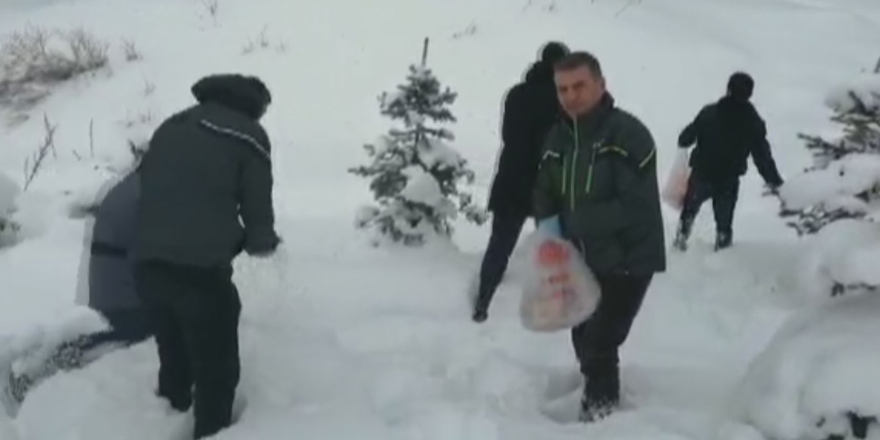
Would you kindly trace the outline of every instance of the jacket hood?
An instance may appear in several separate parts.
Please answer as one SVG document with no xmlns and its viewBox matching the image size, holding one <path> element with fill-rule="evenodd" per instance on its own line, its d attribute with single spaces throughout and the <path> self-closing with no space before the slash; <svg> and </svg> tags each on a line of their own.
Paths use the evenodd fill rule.
<svg viewBox="0 0 880 440">
<path fill-rule="evenodd" d="M 271 95 L 265 85 L 259 78 L 234 74 L 218 74 L 205 77 L 196 82 L 191 89 L 193 95 L 199 103 L 212 102 L 243 113 L 252 119 L 256 121 L 262 117 L 271 101 Z"/>
<path fill-rule="evenodd" d="M 543 83 L 553 83 L 553 69 L 550 63 L 539 61 L 540 62 L 533 63 L 527 72 L 525 78 L 525 82 L 530 84 Z"/>
</svg>

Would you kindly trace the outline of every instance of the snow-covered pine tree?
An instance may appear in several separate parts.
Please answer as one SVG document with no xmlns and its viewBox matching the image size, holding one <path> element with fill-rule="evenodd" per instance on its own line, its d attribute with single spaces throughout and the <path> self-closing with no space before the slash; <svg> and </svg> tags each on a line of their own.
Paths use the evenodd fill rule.
<svg viewBox="0 0 880 440">
<path fill-rule="evenodd" d="M 377 232 L 377 240 L 382 237 L 409 245 L 422 245 L 431 234 L 448 238 L 454 233 L 450 220 L 462 212 L 468 221 L 478 224 L 484 223 L 488 217 L 487 211 L 473 203 L 471 194 L 460 190 L 458 186 L 461 182 L 473 183 L 475 175 L 464 158 L 448 144 L 454 140 L 454 133 L 438 125 L 457 121 L 447 106 L 455 101 L 457 94 L 448 88 L 444 89 L 431 70 L 425 66 L 425 51 L 421 66 L 411 65 L 405 83 L 398 86 L 396 91 L 383 93 L 379 98 L 381 114 L 399 123 L 375 142 L 364 146 L 371 161 L 368 165 L 351 168 L 349 172 L 369 179 L 376 205 L 363 207 L 357 215 L 358 228 L 373 229 Z"/>
<path fill-rule="evenodd" d="M 842 129 L 832 135 L 800 135 L 813 157 L 813 165 L 802 174 L 789 181 L 781 188 L 782 216 L 790 219 L 787 223 L 801 235 L 817 234 L 833 223 L 839 223 L 846 228 L 835 228 L 835 247 L 840 247 L 843 241 L 852 242 L 845 254 L 837 254 L 833 257 L 836 267 L 853 266 L 840 260 L 851 259 L 857 248 L 876 248 L 880 244 L 880 226 L 880 73 L 866 74 L 855 81 L 839 88 L 829 95 L 826 104 L 834 113 L 831 119 Z M 856 281 L 852 267 L 831 272 L 847 272 L 847 280 L 835 279 L 833 293 L 838 295 L 849 288 L 878 288 L 878 282 Z"/>
<path fill-rule="evenodd" d="M 799 235 L 816 233 L 829 223 L 846 218 L 858 218 L 877 219 L 880 214 L 880 74 L 875 74 L 830 96 L 827 103 L 835 113 L 831 119 L 842 126 L 842 133 L 831 138 L 804 134 L 798 136 L 806 141 L 806 147 L 812 154 L 815 163 L 805 171 L 804 179 L 797 181 L 801 186 L 792 186 L 783 191 L 783 216 L 795 218 L 788 224 L 797 230 Z"/>
</svg>

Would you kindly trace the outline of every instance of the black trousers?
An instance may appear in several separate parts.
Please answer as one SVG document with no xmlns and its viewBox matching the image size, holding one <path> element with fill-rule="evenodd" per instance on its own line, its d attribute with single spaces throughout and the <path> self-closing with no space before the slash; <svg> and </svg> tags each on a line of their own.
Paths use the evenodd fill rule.
<svg viewBox="0 0 880 440">
<path fill-rule="evenodd" d="M 586 393 L 601 394 L 603 398 L 617 399 L 619 391 L 619 348 L 626 340 L 654 275 L 637 276 L 612 274 L 614 275 L 596 275 L 602 291 L 602 297 L 596 310 L 587 321 L 573 328 L 571 333 L 574 350 L 579 362 L 582 374 L 589 378 Z"/>
<path fill-rule="evenodd" d="M 712 200 L 717 232 L 728 236 L 732 236 L 732 226 L 738 195 L 740 182 L 739 178 L 735 177 L 716 180 L 712 180 L 691 175 L 683 206 L 680 216 L 680 220 L 682 231 L 685 235 L 689 235 L 695 219 L 703 203 L 711 198 Z"/>
<path fill-rule="evenodd" d="M 484 310 L 488 308 L 494 294 L 500 284 L 507 269 L 509 261 L 528 216 L 520 213 L 496 212 L 493 216 L 491 235 L 481 265 L 479 280 L 479 288 L 476 303 L 476 307 Z"/>
<path fill-rule="evenodd" d="M 151 309 L 156 323 L 156 340 L 160 362 L 158 394 L 167 399 L 176 410 L 185 411 L 194 403 L 195 425 L 195 439 L 212 435 L 229 426 L 231 422 L 235 391 L 240 379 L 240 367 L 238 337 L 238 325 L 241 308 L 238 292 L 231 279 L 232 267 L 207 268 L 182 266 L 161 262 L 142 262 L 137 266 L 135 276 L 138 294 Z"/>
</svg>

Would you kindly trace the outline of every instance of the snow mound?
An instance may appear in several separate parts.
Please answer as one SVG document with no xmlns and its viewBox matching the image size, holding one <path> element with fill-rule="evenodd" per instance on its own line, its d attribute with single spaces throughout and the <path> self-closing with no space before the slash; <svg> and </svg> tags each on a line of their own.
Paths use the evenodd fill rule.
<svg viewBox="0 0 880 440">
<path fill-rule="evenodd" d="M 801 257 L 797 287 L 802 297 L 815 304 L 828 301 L 835 287 L 857 288 L 880 285 L 880 274 L 876 269 L 876 262 L 880 260 L 880 224 L 849 219 L 845 219 L 830 224 L 812 237 Z"/>
<path fill-rule="evenodd" d="M 742 382 L 737 400 L 743 418 L 770 438 L 781 440 L 822 440 L 834 435 L 852 439 L 859 429 L 853 419 L 869 422 L 869 432 L 874 439 L 880 429 L 875 419 L 880 413 L 880 382 L 875 379 L 880 369 L 880 353 L 876 349 L 876 335 L 880 333 L 880 295 L 854 295 L 837 299 L 828 305 L 803 311 L 790 318 L 777 333 L 765 350 L 754 359 Z"/>
</svg>

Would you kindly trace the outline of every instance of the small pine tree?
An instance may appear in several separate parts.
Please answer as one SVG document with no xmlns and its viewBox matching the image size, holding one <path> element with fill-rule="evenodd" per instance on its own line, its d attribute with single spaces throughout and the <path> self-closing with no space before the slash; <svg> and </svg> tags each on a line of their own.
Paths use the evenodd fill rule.
<svg viewBox="0 0 880 440">
<path fill-rule="evenodd" d="M 789 218 L 788 225 L 794 228 L 799 236 L 816 234 L 832 223 L 845 219 L 863 222 L 880 222 L 880 73 L 865 76 L 865 81 L 846 86 L 830 97 L 827 103 L 835 113 L 830 119 L 841 126 L 843 132 L 832 137 L 800 134 L 813 158 L 813 165 L 797 178 L 788 182 L 781 190 L 782 217 Z M 850 281 L 846 283 L 835 280 L 832 296 L 854 288 L 865 288 L 873 291 L 878 287 Z"/>
<path fill-rule="evenodd" d="M 842 126 L 843 135 L 828 140 L 820 136 L 800 134 L 800 138 L 805 140 L 807 149 L 812 153 L 814 164 L 805 171 L 808 177 L 818 177 L 824 185 L 820 188 L 791 188 L 783 194 L 783 217 L 794 217 L 788 224 L 796 229 L 799 235 L 814 234 L 830 223 L 844 218 L 863 218 L 877 209 L 880 202 L 880 175 L 878 169 L 880 162 L 880 87 L 876 90 L 847 89 L 841 99 L 833 99 L 834 116 L 830 119 Z M 880 85 L 880 75 L 876 75 L 876 84 Z"/>
<path fill-rule="evenodd" d="M 478 224 L 484 223 L 488 217 L 486 210 L 473 204 L 472 195 L 458 189 L 460 182 L 473 183 L 475 175 L 469 168 L 466 160 L 447 143 L 454 140 L 454 134 L 447 129 L 433 125 L 457 121 L 448 108 L 458 96 L 448 88 L 442 88 L 440 82 L 424 64 L 426 51 L 421 66 L 411 65 L 405 83 L 398 86 L 396 91 L 383 93 L 379 98 L 381 114 L 395 121 L 402 121 L 402 127 L 392 128 L 376 142 L 363 146 L 371 160 L 371 164 L 348 169 L 353 174 L 370 179 L 370 187 L 377 205 L 363 207 L 356 221 L 359 228 L 373 228 L 380 236 L 409 245 L 422 245 L 428 236 L 434 234 L 449 238 L 454 231 L 449 221 L 462 212 L 468 221 Z"/>
</svg>

